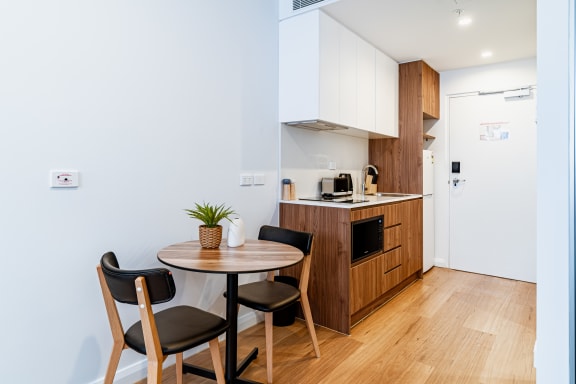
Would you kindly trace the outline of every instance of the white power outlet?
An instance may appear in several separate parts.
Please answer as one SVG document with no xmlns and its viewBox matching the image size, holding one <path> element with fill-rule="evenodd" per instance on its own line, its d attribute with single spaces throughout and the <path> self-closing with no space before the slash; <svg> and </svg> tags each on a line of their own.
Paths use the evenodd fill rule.
<svg viewBox="0 0 576 384">
<path fill-rule="evenodd" d="M 55 188 L 75 188 L 79 186 L 79 172 L 75 170 L 50 170 L 50 187 Z"/>
</svg>

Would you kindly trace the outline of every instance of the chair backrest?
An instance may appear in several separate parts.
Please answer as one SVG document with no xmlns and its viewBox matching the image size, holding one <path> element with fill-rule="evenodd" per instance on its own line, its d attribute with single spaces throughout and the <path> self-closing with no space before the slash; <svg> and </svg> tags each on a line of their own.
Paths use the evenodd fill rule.
<svg viewBox="0 0 576 384">
<path fill-rule="evenodd" d="M 150 298 L 151 304 L 163 303 L 169 301 L 174 298 L 176 291 L 174 280 L 171 272 L 167 269 L 163 268 L 159 268 L 140 270 L 126 270 L 120 269 L 116 256 L 113 252 L 108 252 L 102 256 L 100 263 L 105 280 L 108 287 L 113 298 L 119 302 L 137 305 L 138 301 L 135 285 L 135 279 L 141 276 L 144 277 Z"/>
<path fill-rule="evenodd" d="M 145 351 L 149 361 L 161 361 L 163 354 L 151 304 L 167 302 L 175 296 L 175 284 L 171 272 L 164 268 L 137 270 L 121 270 L 114 252 L 107 252 L 102 257 L 97 269 L 98 274 L 116 351 L 117 354 L 123 349 L 128 348 L 124 336 L 124 331 L 115 301 L 138 305 L 145 347 Z M 107 371 L 107 378 L 115 376 Z"/>
<path fill-rule="evenodd" d="M 310 233 L 297 231 L 289 229 L 265 225 L 260 228 L 258 239 L 263 240 L 268 240 L 287 244 L 295 247 L 301 250 L 306 257 L 311 254 L 313 239 L 313 234 Z"/>
<path fill-rule="evenodd" d="M 289 229 L 265 225 L 260 228 L 258 239 L 278 242 L 293 246 L 301 250 L 305 256 L 302 265 L 300 274 L 299 289 L 302 295 L 307 295 L 308 284 L 311 266 L 311 258 L 313 250 L 313 234 L 306 232 L 302 232 Z M 274 281 L 274 272 L 272 271 L 267 274 L 267 280 Z"/>
</svg>

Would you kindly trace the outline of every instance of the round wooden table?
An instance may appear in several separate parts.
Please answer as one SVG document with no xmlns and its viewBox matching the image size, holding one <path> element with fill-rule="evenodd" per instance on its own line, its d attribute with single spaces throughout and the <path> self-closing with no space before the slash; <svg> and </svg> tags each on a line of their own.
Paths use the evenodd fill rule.
<svg viewBox="0 0 576 384">
<path fill-rule="evenodd" d="M 226 351 L 225 374 L 227 383 L 255 383 L 255 382 L 238 377 L 257 355 L 258 349 L 256 348 L 237 366 L 237 316 L 238 274 L 264 272 L 283 268 L 299 263 L 304 257 L 303 253 L 297 248 L 281 243 L 263 240 L 246 240 L 245 244 L 239 247 L 228 247 L 224 238 L 221 247 L 214 249 L 205 249 L 200 246 L 199 241 L 191 241 L 171 245 L 159 251 L 157 257 L 162 263 L 179 269 L 198 272 L 227 274 L 227 291 L 226 318 L 230 325 L 226 333 Z M 184 373 L 190 373 L 214 379 L 213 372 L 187 364 L 183 367 Z"/>
</svg>

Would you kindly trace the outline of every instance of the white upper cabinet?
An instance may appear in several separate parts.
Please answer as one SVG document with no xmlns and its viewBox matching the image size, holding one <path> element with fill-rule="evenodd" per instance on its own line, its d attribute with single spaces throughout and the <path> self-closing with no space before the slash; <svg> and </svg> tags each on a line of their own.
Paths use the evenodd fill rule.
<svg viewBox="0 0 576 384">
<path fill-rule="evenodd" d="M 281 122 L 321 121 L 349 128 L 332 132 L 368 138 L 389 137 L 398 137 L 398 64 L 355 34 L 319 10 L 315 10 L 281 21 L 279 32 L 280 43 L 279 54 L 279 117 Z"/>
<path fill-rule="evenodd" d="M 376 132 L 392 137 L 398 137 L 398 122 L 399 106 L 398 102 L 399 88 L 399 70 L 398 63 L 393 60 L 380 51 L 375 50 L 375 81 L 376 85 L 375 92 L 375 128 Z"/>
<path fill-rule="evenodd" d="M 309 119 L 318 119 L 335 122 L 339 119 L 340 56 L 339 33 L 339 25 L 332 19 L 319 12 L 313 12 L 303 15 L 307 19 L 292 21 L 297 23 L 304 21 L 308 25 L 299 27 L 309 36 L 313 34 L 318 34 L 318 40 L 314 39 L 314 46 L 310 48 L 313 55 L 318 57 L 317 61 L 308 62 L 307 58 L 291 52 L 286 52 L 286 63 L 290 63 L 288 67 L 284 66 L 281 61 L 280 92 L 287 91 L 284 99 L 280 101 L 280 109 L 286 108 L 287 118 L 280 121 L 296 121 L 300 119 L 289 118 L 299 116 L 300 111 L 293 107 L 292 101 L 301 98 L 312 106 L 318 105 L 318 109 L 314 108 L 306 113 Z M 298 75 L 301 71 L 314 78 L 310 83 L 306 82 Z M 290 40 L 291 31 L 285 31 L 284 40 Z M 283 40 L 281 36 L 280 51 L 283 51 Z M 307 96 L 313 96 L 314 100 L 309 100 Z M 311 20 L 315 26 L 309 26 Z M 282 82 L 283 79 L 290 83 Z M 309 120 L 305 116 L 303 120 Z M 286 86 L 283 90 L 282 84 Z"/>
<path fill-rule="evenodd" d="M 358 79 L 357 72 L 358 68 L 357 63 L 357 52 L 358 40 L 357 36 L 345 28 L 339 27 L 339 62 L 340 66 L 339 77 L 339 100 L 340 118 L 338 123 L 346 126 L 359 128 L 357 115 L 358 111 L 357 101 L 358 93 L 357 81 Z"/>
<path fill-rule="evenodd" d="M 376 66 L 375 57 L 376 49 L 364 40 L 358 39 L 357 48 L 357 120 L 358 128 L 372 132 L 382 133 L 377 131 L 376 122 L 376 103 L 375 99 L 376 95 Z"/>
<path fill-rule="evenodd" d="M 339 78 L 340 68 L 339 25 L 332 19 L 317 11 L 312 11 L 284 20 L 280 22 L 279 35 L 280 42 L 279 53 L 279 116 L 281 122 L 302 121 L 318 119 L 335 123 L 339 120 L 339 91 L 340 83 Z"/>
</svg>

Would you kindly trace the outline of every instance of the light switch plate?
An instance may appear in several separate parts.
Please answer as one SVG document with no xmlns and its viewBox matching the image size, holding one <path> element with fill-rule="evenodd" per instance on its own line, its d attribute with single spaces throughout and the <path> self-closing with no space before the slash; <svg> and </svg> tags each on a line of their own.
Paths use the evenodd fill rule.
<svg viewBox="0 0 576 384">
<path fill-rule="evenodd" d="M 241 174 L 240 177 L 240 186 L 250 186 L 253 184 L 254 178 L 252 174 Z"/>
<path fill-rule="evenodd" d="M 254 174 L 254 185 L 264 185 L 265 183 L 265 175 L 263 174 Z"/>
</svg>

